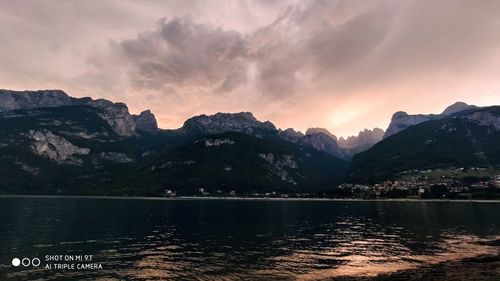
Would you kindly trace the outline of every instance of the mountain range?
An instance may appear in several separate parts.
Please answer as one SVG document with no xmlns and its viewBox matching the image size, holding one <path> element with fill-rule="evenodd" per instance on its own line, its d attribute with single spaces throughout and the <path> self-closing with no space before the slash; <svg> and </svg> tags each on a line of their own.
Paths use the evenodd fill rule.
<svg viewBox="0 0 500 281">
<path fill-rule="evenodd" d="M 386 132 L 378 128 L 362 130 L 357 136 L 338 138 L 324 128 L 310 128 L 304 134 L 291 128 L 281 130 L 269 121 L 259 121 L 249 112 L 200 115 L 186 120 L 181 128 L 167 130 L 159 129 L 154 115 L 148 109 L 137 115 L 130 114 L 126 105 L 102 99 L 74 98 L 59 90 L 27 91 L 0 90 L 0 193 L 128 195 L 161 195 L 167 190 L 174 190 L 180 194 L 193 194 L 201 190 L 213 192 L 318 192 L 332 189 L 342 182 L 374 182 L 392 178 L 407 170 L 438 167 L 475 166 L 498 168 L 500 151 L 500 107 L 477 107 L 458 102 L 445 109 L 441 115 L 410 115 L 396 111 Z"/>
<path fill-rule="evenodd" d="M 385 138 L 371 148 L 354 156 L 351 163 L 351 177 L 359 182 L 376 182 L 397 177 L 398 175 L 416 170 L 443 169 L 460 169 L 475 168 L 496 170 L 500 175 L 500 106 L 492 106 L 483 108 L 469 107 L 462 111 L 457 111 L 439 115 L 434 115 L 431 119 L 409 126 L 399 132 Z"/>
</svg>

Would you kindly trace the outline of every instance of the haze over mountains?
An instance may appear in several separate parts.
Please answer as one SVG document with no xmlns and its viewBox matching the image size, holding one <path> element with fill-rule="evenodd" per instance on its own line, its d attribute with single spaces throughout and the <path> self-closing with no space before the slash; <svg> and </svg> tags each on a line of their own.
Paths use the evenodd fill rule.
<svg viewBox="0 0 500 281">
<path fill-rule="evenodd" d="M 304 133 L 291 129 L 278 129 L 269 121 L 259 121 L 249 112 L 200 115 L 186 120 L 181 128 L 168 130 L 159 129 L 154 115 L 148 109 L 137 115 L 130 114 L 126 105 L 101 99 L 74 98 L 59 90 L 27 91 L 0 90 L 0 191 L 7 193 L 121 194 L 160 195 L 168 188 L 189 194 L 200 188 L 225 191 L 236 190 L 240 192 L 265 191 L 298 192 L 330 189 L 345 181 L 359 182 L 384 180 L 408 169 L 472 165 L 496 168 L 500 162 L 500 120 L 498 107 L 479 108 L 458 102 L 445 109 L 442 114 L 428 115 L 409 115 L 403 112 L 395 112 L 386 132 L 379 128 L 362 130 L 358 135 L 340 139 L 324 128 L 310 128 Z"/>
</svg>

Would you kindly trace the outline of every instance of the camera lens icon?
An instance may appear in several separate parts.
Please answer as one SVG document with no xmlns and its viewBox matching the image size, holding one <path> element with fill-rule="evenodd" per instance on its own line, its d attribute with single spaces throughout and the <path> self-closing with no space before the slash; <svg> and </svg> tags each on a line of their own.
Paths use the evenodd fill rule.
<svg viewBox="0 0 500 281">
<path fill-rule="evenodd" d="M 13 258 L 12 261 L 12 265 L 15 267 L 17 267 L 21 265 L 25 267 L 27 267 L 31 265 L 34 267 L 38 267 L 39 266 L 41 262 L 40 259 L 36 258 L 31 259 L 27 258 L 23 258 L 21 259 L 17 258 Z"/>
<path fill-rule="evenodd" d="M 13 258 L 12 260 L 12 264 L 14 267 L 18 267 L 21 263 L 21 260 L 18 258 Z"/>
</svg>

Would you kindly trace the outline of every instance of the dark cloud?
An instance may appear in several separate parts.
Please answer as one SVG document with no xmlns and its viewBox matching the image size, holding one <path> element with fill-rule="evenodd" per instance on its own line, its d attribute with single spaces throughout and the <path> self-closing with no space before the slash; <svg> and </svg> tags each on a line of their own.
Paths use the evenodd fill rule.
<svg viewBox="0 0 500 281">
<path fill-rule="evenodd" d="M 132 86 L 141 89 L 155 89 L 159 90 L 163 87 L 178 87 L 187 85 L 200 88 L 213 93 L 228 92 L 239 86 L 248 82 L 249 66 L 255 66 L 255 85 L 263 96 L 269 98 L 293 97 L 307 83 L 331 70 L 339 70 L 367 56 L 385 37 L 388 27 L 387 15 L 376 4 L 361 8 L 359 1 L 348 5 L 342 2 L 316 1 L 306 6 L 290 5 L 270 24 L 248 34 L 242 34 L 236 31 L 225 30 L 206 24 L 195 23 L 188 18 L 176 18 L 161 21 L 155 30 L 139 34 L 137 38 L 125 40 L 117 45 L 118 51 L 131 66 L 130 74 Z"/>
<path fill-rule="evenodd" d="M 281 98 L 295 93 L 303 84 L 313 82 L 317 79 L 326 78 L 335 79 L 335 73 L 343 72 L 352 65 L 364 59 L 383 41 L 389 30 L 389 12 L 376 5 L 366 5 L 360 8 L 360 2 L 352 1 L 349 5 L 345 2 L 325 1 L 314 1 L 305 6 L 291 6 L 274 22 L 258 31 L 253 35 L 255 53 L 253 57 L 258 63 L 258 84 L 261 90 L 267 95 Z"/>
<path fill-rule="evenodd" d="M 246 43 L 242 35 L 235 31 L 228 31 L 208 25 L 194 23 L 188 19 L 175 18 L 160 21 L 157 28 L 153 31 L 142 33 L 135 39 L 123 41 L 116 46 L 120 55 L 132 66 L 131 74 L 132 84 L 138 88 L 145 88 L 160 89 L 164 87 L 195 87 L 217 92 L 226 92 L 231 90 L 245 82 L 247 69 L 246 54 Z"/>
<path fill-rule="evenodd" d="M 434 69 L 456 71 L 455 66 L 485 59 L 481 53 L 499 44 L 498 21 L 493 19 L 500 11 L 498 1 L 484 1 L 472 5 L 470 1 L 456 0 L 451 2 L 419 1 L 328 1 L 318 0 L 290 4 L 280 12 L 274 21 L 251 32 L 246 33 L 197 22 L 188 17 L 160 20 L 155 30 L 141 33 L 134 39 L 124 40 L 116 45 L 116 51 L 130 67 L 128 71 L 131 85 L 137 89 L 160 90 L 166 88 L 172 89 L 186 87 L 210 94 L 229 92 L 243 85 L 253 84 L 264 99 L 295 98 L 306 93 L 317 92 L 314 87 L 332 88 L 330 92 L 342 95 L 346 88 L 353 88 L 390 79 L 395 75 L 418 75 L 420 71 L 429 72 L 428 66 L 433 65 Z"/>
<path fill-rule="evenodd" d="M 457 0 L 449 2 L 421 1 L 361 1 L 325 1 L 312 1 L 303 6 L 293 6 L 280 21 L 257 32 L 255 38 L 262 41 L 261 37 L 273 38 L 264 42 L 258 52 L 261 90 L 277 96 L 292 94 L 301 71 L 309 74 L 309 82 L 328 80 L 337 86 L 340 91 L 347 82 L 351 86 L 369 81 L 384 80 L 403 75 L 407 76 L 444 70 L 454 72 L 461 71 L 469 65 L 482 64 L 487 57 L 485 52 L 491 52 L 500 43 L 499 22 L 494 16 L 500 14 L 500 5 L 498 1 L 485 1 L 475 4 L 468 1 Z"/>
</svg>

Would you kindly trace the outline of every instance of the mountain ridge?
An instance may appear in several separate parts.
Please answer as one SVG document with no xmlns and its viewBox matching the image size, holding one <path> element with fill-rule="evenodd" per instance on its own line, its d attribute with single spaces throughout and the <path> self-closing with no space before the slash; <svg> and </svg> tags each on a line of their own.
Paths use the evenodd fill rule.
<svg viewBox="0 0 500 281">
<path fill-rule="evenodd" d="M 411 126 L 398 133 L 385 138 L 371 148 L 354 156 L 351 163 L 351 176 L 355 181 L 366 182 L 373 182 L 395 178 L 400 174 L 415 170 L 437 169 L 493 168 L 500 168 L 500 106 L 490 106 L 456 112 L 443 117 L 430 120 Z"/>
<path fill-rule="evenodd" d="M 128 137 L 136 134 L 136 128 L 151 132 L 158 130 L 157 124 L 154 115 L 148 110 L 142 112 L 138 115 L 133 115 L 129 113 L 127 105 L 123 103 L 119 102 L 114 103 L 105 99 L 93 99 L 89 97 L 77 98 L 70 96 L 62 90 L 17 91 L 1 89 L 0 92 L 0 112 L 24 109 L 31 109 L 66 106 L 75 106 L 88 105 L 103 110 L 101 116 L 115 131 L 119 136 Z"/>
<path fill-rule="evenodd" d="M 182 127 L 176 130 L 185 133 L 220 133 L 230 131 L 245 133 L 259 137 L 268 134 L 277 134 L 284 139 L 301 145 L 308 146 L 344 159 L 349 160 L 356 154 L 366 150 L 381 140 L 412 126 L 428 121 L 443 118 L 467 110 L 475 109 L 478 107 L 462 102 L 457 102 L 447 107 L 441 114 L 422 114 L 410 115 L 403 111 L 399 111 L 393 114 L 390 124 L 385 132 L 378 128 L 371 130 L 365 129 L 359 132 L 357 136 L 350 136 L 346 138 L 338 138 L 324 128 L 308 128 L 305 133 L 289 128 L 285 130 L 279 129 L 270 121 L 258 121 L 251 112 L 227 113 L 216 113 L 212 115 L 203 114 L 191 117 L 185 121 Z M 156 133 L 160 131 L 155 116 L 150 110 L 146 110 L 137 115 L 129 114 L 127 105 L 119 102 L 115 103 L 104 99 L 93 99 L 89 97 L 79 98 L 72 97 L 61 90 L 48 90 L 26 91 L 0 90 L 0 112 L 18 109 L 31 109 L 47 107 L 86 105 L 102 109 L 101 117 L 110 125 L 117 134 L 123 137 L 131 137 L 141 132 Z M 383 137 L 380 136 L 383 131 Z"/>
<path fill-rule="evenodd" d="M 417 125 L 423 122 L 444 118 L 451 115 L 464 111 L 479 108 L 473 105 L 469 105 L 463 102 L 456 102 L 451 105 L 446 107 L 444 111 L 440 114 L 415 114 L 411 115 L 403 111 L 398 111 L 393 114 L 389 125 L 386 130 L 383 138 L 386 138 L 399 132 L 411 126 Z"/>
<path fill-rule="evenodd" d="M 23 95 L 8 95 L 14 101 L 0 111 L 0 193 L 17 194 L 77 194 L 100 195 L 139 195 L 162 196 L 165 189 L 174 189 L 181 194 L 197 194 L 199 187 L 211 191 L 262 192 L 266 191 L 297 192 L 314 191 L 333 187 L 340 182 L 348 168 L 348 163 L 334 156 L 280 138 L 277 130 L 271 122 L 259 122 L 251 113 L 231 114 L 217 114 L 213 117 L 204 115 L 191 118 L 179 129 L 150 131 L 156 128 L 154 116 L 149 110 L 138 116 L 131 115 L 124 104 L 99 101 L 97 107 L 90 99 L 72 100 L 63 93 L 49 92 L 33 100 L 26 100 Z M 123 120 L 134 122 L 125 128 L 134 131 L 123 131 Z M 133 126 L 140 123 L 150 132 Z M 247 126 L 238 126 L 241 121 Z"/>
</svg>

